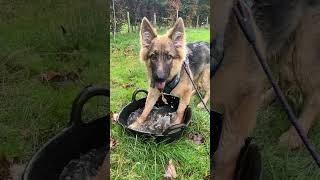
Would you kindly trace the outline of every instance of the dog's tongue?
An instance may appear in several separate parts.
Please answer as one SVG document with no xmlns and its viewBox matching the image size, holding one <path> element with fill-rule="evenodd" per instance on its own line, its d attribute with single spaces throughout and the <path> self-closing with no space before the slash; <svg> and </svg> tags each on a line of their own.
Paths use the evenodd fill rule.
<svg viewBox="0 0 320 180">
<path fill-rule="evenodd" d="M 155 86 L 156 84 L 156 88 L 160 89 L 158 90 L 163 90 L 165 86 L 165 82 L 156 82 Z"/>
</svg>

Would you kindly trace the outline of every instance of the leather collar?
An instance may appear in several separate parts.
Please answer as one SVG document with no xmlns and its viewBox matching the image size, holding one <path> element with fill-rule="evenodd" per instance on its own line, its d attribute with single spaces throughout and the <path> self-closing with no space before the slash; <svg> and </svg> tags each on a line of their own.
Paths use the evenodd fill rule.
<svg viewBox="0 0 320 180">
<path fill-rule="evenodd" d="M 180 81 L 180 72 L 176 75 L 175 75 L 173 79 L 168 83 L 166 83 L 166 84 L 163 91 L 165 93 L 170 94 L 171 92 L 177 85 Z"/>
</svg>

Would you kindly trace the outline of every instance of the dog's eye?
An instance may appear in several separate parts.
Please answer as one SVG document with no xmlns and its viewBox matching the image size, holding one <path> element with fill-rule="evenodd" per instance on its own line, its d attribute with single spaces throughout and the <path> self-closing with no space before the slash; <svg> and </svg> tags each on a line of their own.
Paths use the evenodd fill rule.
<svg viewBox="0 0 320 180">
<path fill-rule="evenodd" d="M 167 59 L 168 60 L 172 60 L 173 58 L 173 56 L 169 54 L 166 55 Z"/>
<path fill-rule="evenodd" d="M 158 59 L 157 54 L 152 54 L 151 53 L 150 58 L 152 61 L 156 61 Z"/>
</svg>

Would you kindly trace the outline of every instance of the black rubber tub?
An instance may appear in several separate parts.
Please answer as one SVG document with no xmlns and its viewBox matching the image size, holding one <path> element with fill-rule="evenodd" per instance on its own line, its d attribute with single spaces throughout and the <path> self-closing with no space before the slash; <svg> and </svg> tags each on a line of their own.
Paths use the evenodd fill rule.
<svg viewBox="0 0 320 180">
<path fill-rule="evenodd" d="M 132 97 L 132 101 L 127 105 L 123 108 L 119 115 L 118 123 L 131 134 L 136 135 L 145 139 L 146 140 L 152 138 L 158 143 L 163 142 L 169 143 L 179 139 L 182 135 L 184 131 L 189 125 L 191 121 L 191 119 L 192 113 L 191 108 L 187 107 L 184 114 L 183 121 L 185 123 L 181 124 L 173 125 L 169 127 L 161 134 L 157 134 L 137 131 L 131 129 L 127 127 L 128 125 L 128 118 L 132 112 L 136 111 L 136 110 L 144 107 L 145 105 L 146 98 L 144 98 L 137 100 L 136 97 L 138 93 L 145 93 L 147 96 L 148 92 L 142 89 L 138 89 L 133 93 Z M 169 94 L 164 94 L 165 98 L 167 101 L 168 105 L 172 107 L 172 112 L 176 111 L 178 107 L 179 103 L 179 98 L 175 96 L 173 96 Z M 157 101 L 155 106 L 164 106 L 165 104 L 162 100 L 161 96 Z"/>
<path fill-rule="evenodd" d="M 245 144 L 242 148 L 238 159 L 237 164 L 235 175 L 235 180 L 258 180 L 262 179 L 262 166 L 261 155 L 257 145 L 251 143 L 252 138 L 247 138 L 245 142 Z M 214 142 L 211 142 L 211 149 L 214 153 L 217 150 L 220 138 L 223 122 L 222 124 L 223 115 L 217 112 L 213 111 L 211 111 L 211 129 L 213 137 Z M 213 156 L 211 156 L 211 164 L 213 163 L 214 161 Z M 211 169 L 213 166 L 211 165 Z M 212 168 L 211 170 L 213 173 Z"/>
<path fill-rule="evenodd" d="M 109 90 L 101 87 L 91 86 L 84 89 L 76 98 L 73 103 L 70 122 L 68 127 L 67 127 L 45 144 L 32 158 L 26 166 L 22 179 L 25 180 L 57 180 L 63 169 L 68 164 L 70 160 L 79 158 L 80 154 L 84 154 L 92 149 L 105 148 L 107 153 L 109 146 L 109 135 L 108 131 L 109 127 L 109 115 L 93 120 L 88 123 L 83 123 L 81 119 L 81 114 L 84 104 L 91 98 L 97 96 L 110 96 Z"/>
</svg>

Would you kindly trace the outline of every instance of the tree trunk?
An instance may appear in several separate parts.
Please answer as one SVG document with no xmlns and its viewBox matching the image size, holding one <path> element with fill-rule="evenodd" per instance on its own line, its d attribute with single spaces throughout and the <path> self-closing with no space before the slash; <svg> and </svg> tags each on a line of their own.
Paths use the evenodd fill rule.
<svg viewBox="0 0 320 180">
<path fill-rule="evenodd" d="M 197 21 L 196 28 L 199 28 L 199 14 L 197 17 Z"/>
<path fill-rule="evenodd" d="M 154 23 L 153 21 L 154 25 L 155 27 L 157 25 L 156 22 L 157 24 L 156 19 L 156 13 L 154 13 Z"/>
<path fill-rule="evenodd" d="M 207 15 L 207 19 L 206 26 L 209 27 L 209 17 Z"/>
<path fill-rule="evenodd" d="M 179 16 L 179 10 L 177 8 L 176 13 L 176 17 L 178 20 Z"/>
</svg>

